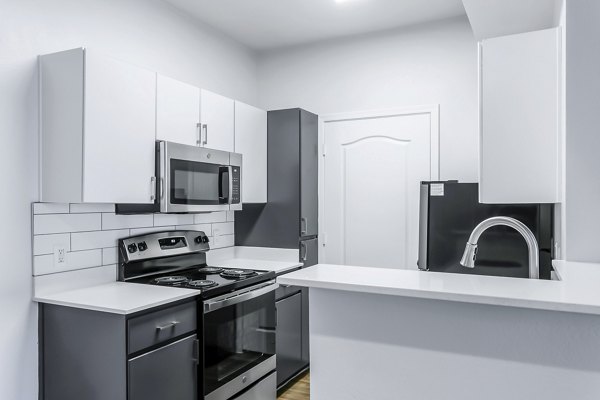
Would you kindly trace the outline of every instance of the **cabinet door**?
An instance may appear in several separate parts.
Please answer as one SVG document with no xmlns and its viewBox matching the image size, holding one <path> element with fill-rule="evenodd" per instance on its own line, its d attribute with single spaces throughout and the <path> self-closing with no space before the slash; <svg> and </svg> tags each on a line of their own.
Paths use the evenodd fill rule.
<svg viewBox="0 0 600 400">
<path fill-rule="evenodd" d="M 86 49 L 85 78 L 84 149 L 83 202 L 102 203 L 152 203 L 155 153 L 155 96 L 156 76 L 153 72 L 124 63 Z"/>
<path fill-rule="evenodd" d="M 188 400 L 196 400 L 198 396 L 197 377 L 198 343 L 194 335 L 132 359 L 128 363 L 128 400 L 163 400 L 167 399 Z"/>
<path fill-rule="evenodd" d="M 318 116 L 303 110 L 300 110 L 300 177 L 301 207 L 300 236 L 312 236 L 318 234 Z"/>
<path fill-rule="evenodd" d="M 228 98 L 202 89 L 201 92 L 201 119 L 203 132 L 202 133 L 202 143 L 204 147 L 232 152 L 234 151 L 234 100 Z"/>
<path fill-rule="evenodd" d="M 480 147 L 480 201 L 484 203 L 551 203 L 559 201 L 559 140 L 560 114 L 559 110 L 560 40 L 558 28 L 496 38 L 482 41 L 480 49 L 481 72 L 480 79 L 481 134 Z"/>
<path fill-rule="evenodd" d="M 304 263 L 304 267 L 312 266 L 318 264 L 318 239 L 316 238 L 300 241 L 300 250 L 299 248 L 300 256 L 300 261 Z"/>
<path fill-rule="evenodd" d="M 267 112 L 252 106 L 235 101 L 235 153 L 242 153 L 242 201 L 245 203 L 267 203 Z"/>
<path fill-rule="evenodd" d="M 295 374 L 301 370 L 304 364 L 302 360 L 302 296 L 300 292 L 276 303 L 277 311 L 276 346 L 277 384 L 278 387 L 289 379 Z"/>
<path fill-rule="evenodd" d="M 200 122 L 200 89 L 191 85 L 163 76 L 157 75 L 156 122 L 156 139 L 197 146 L 200 145 L 200 128 L 198 125 Z"/>
</svg>

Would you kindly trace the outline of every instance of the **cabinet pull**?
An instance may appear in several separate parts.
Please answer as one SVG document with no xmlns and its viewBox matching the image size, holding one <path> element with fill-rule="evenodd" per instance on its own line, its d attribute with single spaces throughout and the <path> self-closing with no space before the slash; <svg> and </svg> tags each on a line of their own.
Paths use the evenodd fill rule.
<svg viewBox="0 0 600 400">
<path fill-rule="evenodd" d="M 201 146 L 202 142 L 202 125 L 201 123 L 197 123 L 197 135 L 196 144 L 197 146 Z"/>
<path fill-rule="evenodd" d="M 301 235 L 306 234 L 308 230 L 308 220 L 306 217 L 302 217 L 301 220 Z"/>
<path fill-rule="evenodd" d="M 204 133 L 204 140 L 202 144 L 205 145 L 208 143 L 208 131 L 207 124 L 203 124 L 202 126 Z"/>
<path fill-rule="evenodd" d="M 193 343 L 193 356 L 192 358 L 196 365 L 200 365 L 200 341 L 197 339 L 195 339 Z"/>
<path fill-rule="evenodd" d="M 162 325 L 156 326 L 156 330 L 159 332 L 161 332 L 168 329 L 175 328 L 176 325 L 179 324 L 179 321 L 172 321 L 172 322 Z"/>
<path fill-rule="evenodd" d="M 154 202 L 156 199 L 156 177 L 152 176 L 154 177 L 151 177 L 151 189 L 150 200 Z"/>
<path fill-rule="evenodd" d="M 305 255 L 301 256 L 301 261 L 305 262 L 307 259 L 308 252 L 308 248 L 305 243 L 301 243 L 301 246 L 304 250 L 304 254 Z"/>
</svg>

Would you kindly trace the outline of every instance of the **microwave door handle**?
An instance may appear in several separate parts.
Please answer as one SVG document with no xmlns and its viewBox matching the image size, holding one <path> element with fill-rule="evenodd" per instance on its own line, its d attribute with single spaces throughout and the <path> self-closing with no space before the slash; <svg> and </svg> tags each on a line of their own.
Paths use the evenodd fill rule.
<svg viewBox="0 0 600 400">
<path fill-rule="evenodd" d="M 228 204 L 232 204 L 233 200 L 233 173 L 233 169 L 232 165 L 227 167 L 228 171 Z"/>
<path fill-rule="evenodd" d="M 276 283 L 272 283 L 244 293 L 237 295 L 218 300 L 204 302 L 204 312 L 205 314 L 225 307 L 241 303 L 268 293 L 277 289 L 280 286 Z"/>
</svg>

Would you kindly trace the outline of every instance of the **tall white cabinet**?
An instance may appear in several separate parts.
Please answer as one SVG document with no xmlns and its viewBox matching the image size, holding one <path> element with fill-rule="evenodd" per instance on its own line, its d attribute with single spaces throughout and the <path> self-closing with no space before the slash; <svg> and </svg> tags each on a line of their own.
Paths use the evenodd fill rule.
<svg viewBox="0 0 600 400">
<path fill-rule="evenodd" d="M 260 109 L 238 101 L 235 101 L 235 152 L 243 154 L 242 177 L 242 201 L 245 203 L 267 203 L 267 112 Z"/>
<path fill-rule="evenodd" d="M 489 39 L 480 42 L 480 201 L 484 203 L 554 203 L 560 201 L 561 91 L 561 46 L 559 29 L 549 29 Z"/>
<path fill-rule="evenodd" d="M 155 109 L 156 73 L 114 59 L 90 50 L 80 48 L 63 52 L 40 56 L 40 177 L 40 196 L 42 202 L 86 203 L 151 203 L 155 195 L 154 171 Z"/>
</svg>

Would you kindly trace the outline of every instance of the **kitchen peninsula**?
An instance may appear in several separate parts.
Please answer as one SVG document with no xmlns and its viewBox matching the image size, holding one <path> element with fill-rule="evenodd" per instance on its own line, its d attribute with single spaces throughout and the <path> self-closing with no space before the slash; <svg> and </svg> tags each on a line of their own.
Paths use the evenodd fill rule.
<svg viewBox="0 0 600 400">
<path fill-rule="evenodd" d="M 599 265 L 555 261 L 554 266 L 560 281 L 551 281 L 330 265 L 321 264 L 277 278 L 279 283 L 309 287 L 311 307 L 310 324 L 311 373 L 311 396 L 317 399 L 465 399 L 469 400 L 540 399 L 595 399 L 600 387 L 600 271 Z"/>
</svg>

